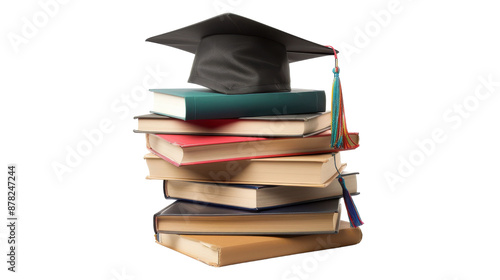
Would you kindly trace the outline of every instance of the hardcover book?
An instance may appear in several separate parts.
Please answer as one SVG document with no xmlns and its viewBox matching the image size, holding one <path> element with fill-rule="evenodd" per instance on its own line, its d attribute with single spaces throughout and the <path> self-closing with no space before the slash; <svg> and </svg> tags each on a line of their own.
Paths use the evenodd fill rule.
<svg viewBox="0 0 500 280">
<path fill-rule="evenodd" d="M 339 149 L 330 148 L 330 141 L 331 135 L 329 131 L 320 134 L 305 138 L 274 138 L 252 137 L 228 136 L 205 136 L 183 135 L 161 134 L 146 134 L 146 144 L 148 149 L 153 153 L 165 160 L 177 166 L 185 165 L 200 164 L 223 161 L 239 160 L 256 158 L 277 157 L 307 154 L 314 154 L 332 152 L 338 152 Z M 351 138 L 358 144 L 358 134 L 352 133 Z"/>
<path fill-rule="evenodd" d="M 221 119 L 201 120 L 183 121 L 178 119 L 156 114 L 149 114 L 134 117 L 138 120 L 138 129 L 133 132 L 157 134 L 179 134 L 202 135 L 221 135 L 244 136 L 271 137 L 305 137 L 318 134 L 329 129 L 331 122 L 331 112 L 289 115 L 276 115 L 256 117 L 243 117 L 235 119 Z"/>
<path fill-rule="evenodd" d="M 307 187 L 317 187 L 322 188 L 327 186 L 338 175 L 335 166 L 341 171 L 347 166 L 341 163 L 339 152 L 334 154 L 324 154 L 282 157 L 254 159 L 235 161 L 219 162 L 195 165 L 186 165 L 177 167 L 153 154 L 144 155 L 149 171 L 148 179 L 175 180 L 180 180 L 204 182 L 265 185 L 277 185 Z"/>
<path fill-rule="evenodd" d="M 282 235 L 305 234 L 336 233 L 338 229 L 340 218 L 340 211 L 339 198 L 321 201 L 270 209 L 259 211 L 247 211 L 233 208 L 219 207 L 211 205 L 205 205 L 183 201 L 175 201 L 154 215 L 154 227 L 155 233 L 197 234 L 205 234 L 254 235 Z"/>
<path fill-rule="evenodd" d="M 181 235 L 160 233 L 156 235 L 156 242 L 164 246 L 207 264 L 216 267 L 258 260 L 300 253 L 309 252 L 352 245 L 359 243 L 362 238 L 362 233 L 360 228 L 350 228 L 349 223 L 341 220 L 338 234 L 325 234 L 282 236 L 245 236 L 223 235 Z"/>
<path fill-rule="evenodd" d="M 209 203 L 219 205 L 229 206 L 254 210 L 259 210 L 276 207 L 282 207 L 287 205 L 303 203 L 325 199 L 338 198 L 342 197 L 342 188 L 338 180 L 333 180 L 329 185 L 324 188 L 308 188 L 302 187 L 280 186 L 248 185 L 207 183 L 188 181 L 164 180 L 164 194 L 166 198 L 182 199 L 202 203 Z M 351 195 L 357 194 L 357 184 L 356 175 L 359 173 L 349 173 L 343 172 L 342 174 L 345 181 L 345 186 Z"/>
<path fill-rule="evenodd" d="M 307 90 L 297 89 L 290 92 L 273 92 L 257 93 L 241 95 L 227 95 L 203 89 L 150 89 L 154 94 L 154 103 L 152 113 L 160 114 L 184 120 L 219 119 L 260 116 L 313 113 L 325 112 L 326 102 L 325 92 L 321 90 Z"/>
</svg>

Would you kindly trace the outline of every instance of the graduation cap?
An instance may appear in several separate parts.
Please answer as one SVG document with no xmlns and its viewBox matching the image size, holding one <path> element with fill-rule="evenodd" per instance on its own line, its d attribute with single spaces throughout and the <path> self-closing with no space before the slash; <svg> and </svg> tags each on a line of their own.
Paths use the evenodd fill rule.
<svg viewBox="0 0 500 280">
<path fill-rule="evenodd" d="M 334 49 L 314 43 L 236 14 L 227 13 L 180 29 L 149 38 L 145 41 L 157 43 L 177 48 L 195 54 L 193 65 L 188 82 L 198 84 L 224 94 L 241 94 L 263 92 L 291 91 L 290 82 L 289 63 L 327 55 L 334 55 Z"/>
</svg>

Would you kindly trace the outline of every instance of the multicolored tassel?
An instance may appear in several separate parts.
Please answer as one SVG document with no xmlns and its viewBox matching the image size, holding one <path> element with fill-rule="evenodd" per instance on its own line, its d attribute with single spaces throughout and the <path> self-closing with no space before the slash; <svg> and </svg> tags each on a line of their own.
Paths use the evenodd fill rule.
<svg viewBox="0 0 500 280">
<path fill-rule="evenodd" d="M 340 70 L 338 66 L 338 61 L 337 52 L 332 46 L 327 46 L 333 50 L 335 58 L 335 68 L 332 70 L 334 74 L 334 79 L 332 87 L 332 100 L 331 109 L 332 113 L 331 128 L 332 131 L 331 136 L 331 140 L 330 147 L 341 150 L 354 148 L 358 146 L 350 137 L 347 129 L 343 99 L 342 89 L 339 77 Z"/>
<path fill-rule="evenodd" d="M 350 226 L 355 228 L 360 226 L 364 224 L 359 215 L 356 205 L 355 205 L 351 195 L 350 194 L 345 185 L 345 181 L 341 173 L 338 169 L 335 162 L 334 163 L 334 164 L 338 174 L 337 178 L 342 188 L 342 194 L 345 205 L 347 210 L 350 223 Z"/>
</svg>

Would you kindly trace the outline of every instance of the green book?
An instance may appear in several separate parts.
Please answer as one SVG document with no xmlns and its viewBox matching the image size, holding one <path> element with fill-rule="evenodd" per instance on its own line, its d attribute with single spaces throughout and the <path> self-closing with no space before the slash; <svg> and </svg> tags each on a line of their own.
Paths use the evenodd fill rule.
<svg viewBox="0 0 500 280">
<path fill-rule="evenodd" d="M 158 114 L 185 120 L 220 119 L 277 115 L 302 114 L 309 113 L 324 112 L 326 108 L 326 99 L 325 92 L 321 90 L 313 90 L 295 89 L 290 92 L 275 92 L 259 93 L 236 95 L 227 95 L 203 89 L 150 89 L 154 94 L 154 106 L 151 112 Z"/>
</svg>

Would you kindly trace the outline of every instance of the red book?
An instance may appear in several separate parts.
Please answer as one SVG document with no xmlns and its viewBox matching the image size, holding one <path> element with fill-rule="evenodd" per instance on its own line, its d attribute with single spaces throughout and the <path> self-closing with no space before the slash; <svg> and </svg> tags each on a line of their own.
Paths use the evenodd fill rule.
<svg viewBox="0 0 500 280">
<path fill-rule="evenodd" d="M 328 131 L 311 137 L 277 138 L 248 137 L 230 136 L 210 136 L 188 135 L 156 134 L 146 134 L 147 144 L 147 148 L 153 153 L 165 160 L 177 166 L 199 164 L 214 162 L 238 160 L 257 158 L 291 156 L 296 155 L 338 152 L 342 150 L 330 148 L 330 141 L 331 133 Z M 350 137 L 356 144 L 355 149 L 359 140 L 358 133 L 350 133 Z"/>
</svg>

